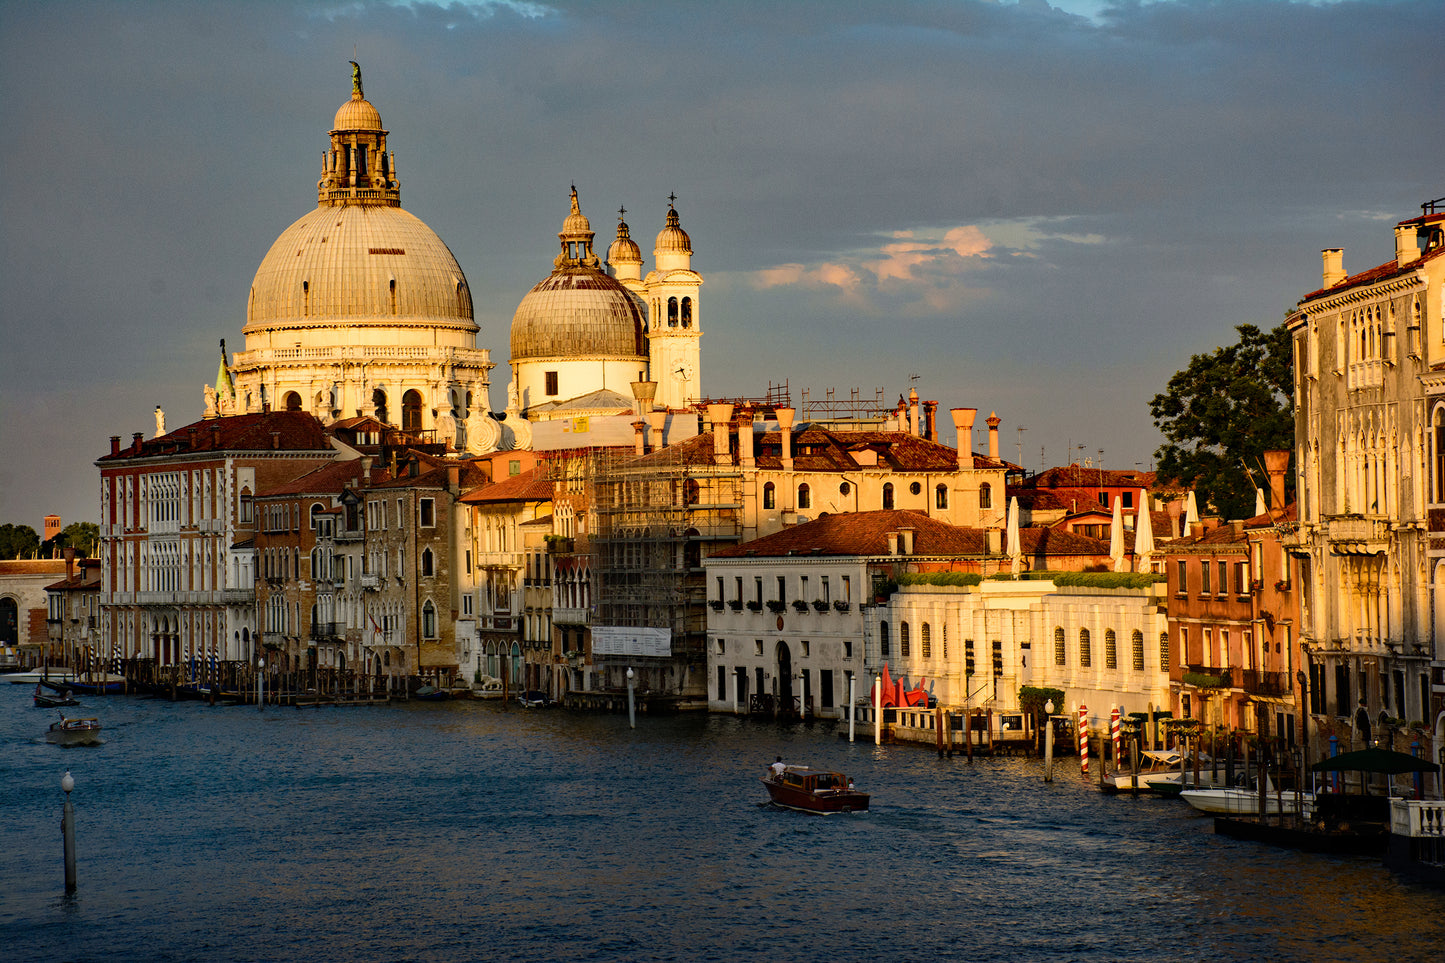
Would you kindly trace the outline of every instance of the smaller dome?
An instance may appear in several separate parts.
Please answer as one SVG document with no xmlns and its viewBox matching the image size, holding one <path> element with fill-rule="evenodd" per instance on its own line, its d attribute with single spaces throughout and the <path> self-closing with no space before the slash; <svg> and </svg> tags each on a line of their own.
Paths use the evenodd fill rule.
<svg viewBox="0 0 1445 963">
<path fill-rule="evenodd" d="M 383 129 L 379 111 L 358 92 L 353 92 L 351 99 L 343 104 L 336 113 L 333 130 L 342 131 L 359 131 L 368 130 L 379 131 Z"/>
<path fill-rule="evenodd" d="M 635 241 L 630 238 L 630 229 L 626 222 L 619 219 L 616 238 L 608 249 L 607 260 L 610 264 L 627 263 L 639 263 L 643 260 L 640 249 Z"/>
<path fill-rule="evenodd" d="M 658 234 L 655 245 L 655 252 L 661 252 L 692 254 L 689 235 L 679 226 L 679 217 L 674 207 L 670 204 L 664 229 Z"/>
</svg>

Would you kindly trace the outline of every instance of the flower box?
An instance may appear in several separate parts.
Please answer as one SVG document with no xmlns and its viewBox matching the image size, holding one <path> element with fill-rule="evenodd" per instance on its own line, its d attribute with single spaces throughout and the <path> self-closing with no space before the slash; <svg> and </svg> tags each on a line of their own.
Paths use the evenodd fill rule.
<svg viewBox="0 0 1445 963">
<path fill-rule="evenodd" d="M 803 613 L 807 612 L 808 605 L 804 600 L 798 599 L 793 602 L 793 606 L 798 612 Z"/>
<path fill-rule="evenodd" d="M 829 603 L 823 600 L 819 599 L 813 602 L 813 606 L 815 610 L 821 613 L 827 611 Z"/>
</svg>

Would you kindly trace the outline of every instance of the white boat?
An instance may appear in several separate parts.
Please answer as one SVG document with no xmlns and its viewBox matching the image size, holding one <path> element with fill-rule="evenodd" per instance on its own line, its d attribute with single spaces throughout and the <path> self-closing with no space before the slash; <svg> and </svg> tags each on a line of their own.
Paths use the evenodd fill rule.
<svg viewBox="0 0 1445 963">
<path fill-rule="evenodd" d="M 69 683 L 75 681 L 76 676 L 70 669 L 52 668 L 48 670 L 43 669 L 9 673 L 3 676 L 4 680 L 14 684 L 21 684 L 33 686 L 38 682 L 45 681 L 57 683 Z"/>
<path fill-rule="evenodd" d="M 101 745 L 100 733 L 102 728 L 98 718 L 67 718 L 62 716 L 61 720 L 51 725 L 46 735 L 47 742 L 63 746 L 82 745 Z"/>
<path fill-rule="evenodd" d="M 1137 790 L 1141 792 L 1151 792 L 1164 791 L 1155 787 L 1154 782 L 1162 783 L 1179 776 L 1180 766 L 1183 758 L 1179 752 L 1172 750 L 1145 750 L 1142 754 L 1141 767 L 1137 774 Z M 1130 792 L 1136 788 L 1136 773 L 1131 772 L 1116 772 L 1105 779 L 1105 789 L 1120 792 Z"/>
<path fill-rule="evenodd" d="M 1179 794 L 1194 808 L 1202 812 L 1224 815 L 1258 815 L 1260 799 L 1257 789 L 1237 788 L 1201 788 L 1184 790 Z M 1312 810 L 1313 795 L 1308 793 L 1298 796 L 1292 790 L 1278 793 L 1271 787 L 1267 787 L 1265 798 L 1265 815 L 1292 814 L 1299 812 L 1299 803 L 1302 798 L 1306 815 Z"/>
</svg>

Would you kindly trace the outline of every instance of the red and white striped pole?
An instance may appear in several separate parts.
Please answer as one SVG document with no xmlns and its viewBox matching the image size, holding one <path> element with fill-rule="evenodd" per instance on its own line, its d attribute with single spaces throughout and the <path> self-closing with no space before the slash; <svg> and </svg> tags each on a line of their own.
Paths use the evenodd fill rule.
<svg viewBox="0 0 1445 963">
<path fill-rule="evenodd" d="M 1079 744 L 1079 753 L 1081 765 L 1081 773 L 1087 777 L 1089 770 L 1089 751 L 1088 718 L 1086 705 L 1081 703 L 1078 710 L 1078 722 L 1077 729 Z"/>
<path fill-rule="evenodd" d="M 1111 710 L 1110 719 L 1110 732 L 1113 749 L 1113 768 L 1117 773 L 1121 768 L 1120 761 L 1122 757 L 1121 712 L 1118 706 L 1113 706 Z"/>
</svg>

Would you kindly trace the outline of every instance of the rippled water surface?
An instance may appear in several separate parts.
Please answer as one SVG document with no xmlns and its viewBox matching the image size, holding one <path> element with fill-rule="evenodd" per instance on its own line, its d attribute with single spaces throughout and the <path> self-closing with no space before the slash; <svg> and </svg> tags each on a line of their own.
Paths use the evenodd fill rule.
<svg viewBox="0 0 1445 963">
<path fill-rule="evenodd" d="M 850 744 L 830 727 L 779 727 L 725 717 L 641 718 L 633 731 L 624 717 L 505 710 L 492 702 L 307 710 L 218 707 L 122 697 L 92 700 L 70 714 L 102 716 L 108 742 L 95 748 L 49 746 L 42 734 L 55 713 L 31 708 L 28 688 L 0 684 L 0 811 L 5 821 L 0 862 L 0 958 L 50 960 L 932 960 L 1166 960 L 1437 961 L 1445 957 L 1445 893 L 1402 881 L 1371 859 L 1315 856 L 1214 837 L 1210 822 L 1176 801 L 1102 797 L 1067 774 L 1045 785 L 1038 760 L 942 760 L 928 749 Z M 789 761 L 845 770 L 874 795 L 869 814 L 815 817 L 771 809 L 757 777 L 777 753 Z M 64 896 L 59 778 L 68 767 L 76 779 L 79 892 Z"/>
</svg>

